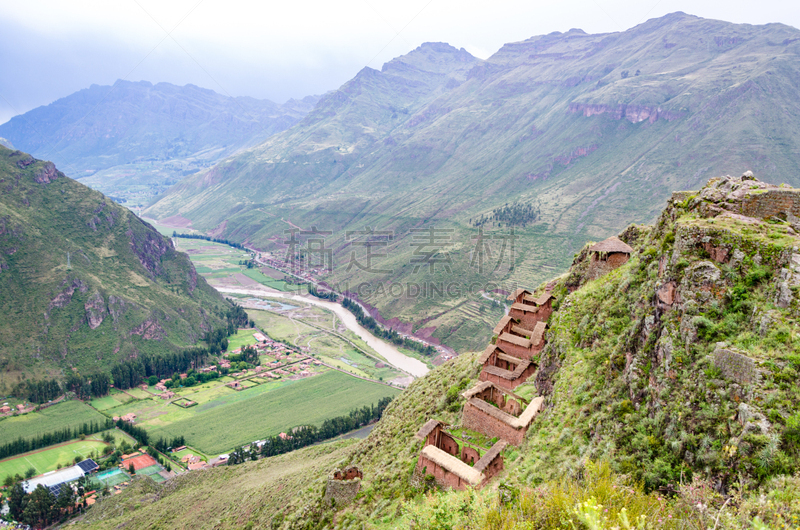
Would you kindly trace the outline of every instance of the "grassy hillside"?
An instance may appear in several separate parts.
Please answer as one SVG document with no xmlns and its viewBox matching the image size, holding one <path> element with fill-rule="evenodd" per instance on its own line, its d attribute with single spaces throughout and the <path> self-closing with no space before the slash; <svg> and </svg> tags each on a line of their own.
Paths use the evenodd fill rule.
<svg viewBox="0 0 800 530">
<path fill-rule="evenodd" d="M 337 91 L 326 96 L 300 124 L 173 187 L 146 212 L 159 219 L 180 214 L 194 227 L 285 255 L 288 228 L 330 230 L 324 245 L 333 250 L 334 272 L 325 280 L 349 286 L 358 297 L 404 331 L 435 338 L 461 351 L 479 348 L 489 337 L 491 326 L 470 313 L 486 302 L 477 291 L 536 284 L 564 269 L 587 240 L 605 238 L 632 222 L 653 222 L 672 189 L 693 189 L 718 172 L 753 170 L 780 182 L 800 184 L 796 153 L 800 113 L 794 89 L 800 77 L 800 31 L 784 25 L 737 25 L 678 13 L 648 21 L 622 33 L 590 35 L 578 30 L 539 36 L 507 45 L 485 61 L 475 60 L 444 44 L 427 44 L 384 65 L 381 71 L 365 69 Z M 347 232 L 368 228 L 391 231 L 393 238 L 382 238 L 369 272 L 353 264 L 352 255 L 365 265 L 365 236 Z M 413 296 L 406 283 L 447 285 L 459 279 L 445 295 Z M 452 271 L 418 264 L 438 249 Z M 441 229 L 438 245 L 425 246 L 427 235 L 413 230 Z M 539 213 L 525 220 L 513 203 Z M 358 293 L 356 287 L 363 281 L 369 286 Z M 512 254 L 511 228 L 517 237 Z"/>
<path fill-rule="evenodd" d="M 0 126 L 0 135 L 14 142 L 16 148 L 53 161 L 66 174 L 110 196 L 126 200 L 128 206 L 142 206 L 186 175 L 205 168 L 244 147 L 255 145 L 295 124 L 312 109 L 318 98 L 310 96 L 300 101 L 292 100 L 283 105 L 247 97 L 229 97 L 193 85 L 177 86 L 167 83 L 131 82 L 119 80 L 112 86 L 95 85 L 13 118 Z"/>
<path fill-rule="evenodd" d="M 198 275 L 187 257 L 175 251 L 170 241 L 129 211 L 59 172 L 51 162 L 38 161 L 29 155 L 0 147 L 0 346 L 0 392 L 7 391 L 23 377 L 37 378 L 74 368 L 85 374 L 109 368 L 114 362 L 146 352 L 158 353 L 197 344 L 205 330 L 222 326 L 228 303 Z"/>
<path fill-rule="evenodd" d="M 159 525 L 168 508 L 184 528 L 282 527 L 287 528 L 393 528 L 400 527 L 477 528 L 612 528 L 619 523 L 623 507 L 636 528 L 779 528 L 800 518 L 800 484 L 796 476 L 800 453 L 797 376 L 797 243 L 796 220 L 779 212 L 765 220 L 738 215 L 744 203 L 777 190 L 752 179 L 713 179 L 701 192 L 675 194 L 654 226 L 632 226 L 619 236 L 635 249 L 628 263 L 596 280 L 589 280 L 590 254 L 586 248 L 577 255 L 569 272 L 556 279 L 553 291 L 557 299 L 537 372 L 516 393 L 546 396 L 545 410 L 535 420 L 522 446 L 505 452 L 505 471 L 480 493 L 425 493 L 426 484 L 412 482 L 412 473 L 421 445 L 412 436 L 427 419 L 436 418 L 458 427 L 463 399 L 458 392 L 477 379 L 476 354 L 463 354 L 417 381 L 392 402 L 370 437 L 352 446 L 338 447 L 326 458 L 318 447 L 235 468 L 189 475 L 160 489 L 145 484 L 103 503 L 81 523 L 88 528 L 127 523 L 129 529 Z M 332 509 L 321 502 L 323 478 L 334 466 L 357 464 L 364 472 L 362 491 L 352 505 Z M 265 508 L 247 492 L 263 477 L 262 492 L 281 484 L 303 494 Z M 187 521 L 190 508 L 203 510 L 235 498 L 240 511 L 251 515 L 233 521 L 230 516 Z M 320 467 L 279 479 L 271 469 L 285 469 L 288 459 L 310 465 L 315 457 Z"/>
</svg>

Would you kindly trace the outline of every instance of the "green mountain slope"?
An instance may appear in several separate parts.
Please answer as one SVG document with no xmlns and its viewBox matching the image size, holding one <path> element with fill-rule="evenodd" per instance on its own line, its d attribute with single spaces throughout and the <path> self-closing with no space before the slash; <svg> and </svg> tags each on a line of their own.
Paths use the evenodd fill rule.
<svg viewBox="0 0 800 530">
<path fill-rule="evenodd" d="M 223 311 L 230 305 L 197 274 L 188 257 L 175 251 L 171 242 L 128 210 L 59 172 L 51 162 L 39 161 L 27 154 L 0 147 L 0 322 L 0 391 L 7 391 L 23 376 L 38 378 L 75 367 L 85 373 L 108 368 L 117 360 L 134 357 L 139 353 L 169 351 L 196 344 L 205 330 L 225 326 Z"/>
<path fill-rule="evenodd" d="M 270 136 L 295 124 L 312 109 L 318 98 L 310 96 L 300 101 L 292 100 L 283 105 L 247 97 L 232 98 L 193 85 L 177 86 L 167 83 L 131 82 L 119 80 L 112 86 L 95 85 L 13 118 L 0 126 L 0 135 L 9 139 L 17 148 L 54 162 L 62 171 L 94 188 L 135 205 L 142 205 L 186 175 L 207 167 L 242 148 L 258 144 Z"/>
<path fill-rule="evenodd" d="M 603 495 L 593 501 L 611 509 L 610 517 L 626 507 L 633 521 L 646 504 L 648 528 L 765 528 L 750 524 L 757 515 L 771 529 L 800 517 L 800 484 L 796 476 L 800 456 L 798 370 L 798 306 L 800 189 L 777 188 L 749 178 L 714 178 L 699 192 L 676 192 L 654 226 L 632 225 L 619 236 L 634 248 L 629 262 L 599 278 L 590 281 L 591 256 L 587 246 L 577 255 L 569 271 L 551 283 L 556 300 L 537 371 L 515 393 L 525 396 L 543 395 L 547 400 L 520 447 L 505 451 L 505 470 L 479 493 L 425 495 L 426 486 L 411 479 L 421 445 L 412 435 L 431 417 L 459 428 L 462 390 L 478 380 L 477 354 L 463 354 L 419 379 L 394 400 L 368 438 L 351 446 L 315 447 L 277 458 L 190 474 L 158 488 L 145 482 L 93 508 L 81 526 L 97 529 L 124 523 L 128 529 L 162 525 L 174 528 L 384 528 L 425 527 L 489 528 L 612 528 L 617 519 L 593 526 L 579 523 L 574 510 L 593 490 Z M 322 499 L 327 472 L 355 463 L 364 473 L 361 492 L 352 505 L 329 507 Z M 591 461 L 601 461 L 617 475 L 597 474 Z"/>
<path fill-rule="evenodd" d="M 386 64 L 380 72 L 367 68 L 335 92 L 327 95 L 300 124 L 173 187 L 144 214 L 158 219 L 180 215 L 194 227 L 285 255 L 288 228 L 331 230 L 324 243 L 333 251 L 334 270 L 327 282 L 370 285 L 354 294 L 403 331 L 429 336 L 460 350 L 481 347 L 492 326 L 478 314 L 485 301 L 477 291 L 536 283 L 569 265 L 573 255 L 588 239 L 600 239 L 633 222 L 652 222 L 670 190 L 696 187 L 714 172 L 750 169 L 769 173 L 776 180 L 799 185 L 796 83 L 800 80 L 800 30 L 778 24 L 762 26 L 738 25 L 676 13 L 616 34 L 589 35 L 577 29 L 508 44 L 486 61 L 477 61 L 448 46 L 431 43 Z M 365 247 L 355 247 L 346 232 L 368 228 L 392 231 L 394 238 L 382 247 L 371 268 L 393 272 L 367 272 L 352 264 L 353 253 L 364 264 Z M 433 252 L 417 229 L 445 229 L 438 249 L 450 257 L 450 274 L 419 265 L 420 253 Z M 446 295 L 414 296 L 399 287 L 389 294 L 390 284 L 449 282 L 455 276 L 459 281 Z M 496 211 L 515 202 L 540 214 L 528 217 Z M 513 257 L 508 246 L 511 227 L 518 237 Z M 476 220 L 495 216 L 483 225 L 483 241 Z"/>
</svg>

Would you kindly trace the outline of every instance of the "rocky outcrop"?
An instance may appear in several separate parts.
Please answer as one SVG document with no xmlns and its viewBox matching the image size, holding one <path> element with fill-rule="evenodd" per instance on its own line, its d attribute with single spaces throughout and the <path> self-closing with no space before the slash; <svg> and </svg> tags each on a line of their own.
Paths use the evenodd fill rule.
<svg viewBox="0 0 800 530">
<path fill-rule="evenodd" d="M 151 230 L 142 229 L 136 230 L 143 227 L 132 227 L 126 232 L 130 240 L 130 246 L 144 268 L 154 277 L 162 275 L 163 271 L 161 263 L 161 258 L 168 252 L 172 250 L 172 245 L 170 240 Z M 131 223 L 140 221 L 134 219 Z"/>
<path fill-rule="evenodd" d="M 104 297 L 96 290 L 85 303 L 86 319 L 91 330 L 92 329 L 96 329 L 101 325 L 107 312 Z"/>
<path fill-rule="evenodd" d="M 166 333 L 159 323 L 154 317 L 150 317 L 132 330 L 130 335 L 138 335 L 145 339 L 161 341 L 166 337 Z"/>
<path fill-rule="evenodd" d="M 78 290 L 85 293 L 88 289 L 88 285 L 79 279 L 73 279 L 70 284 L 68 279 L 62 283 L 62 285 L 67 284 L 63 291 L 54 297 L 50 302 L 48 307 L 48 311 L 54 308 L 62 308 L 69 304 L 72 300 L 72 297 L 75 291 Z"/>
<path fill-rule="evenodd" d="M 35 172 L 34 177 L 34 181 L 40 184 L 48 184 L 58 178 L 60 174 L 53 163 L 48 161 L 44 163 L 42 167 Z"/>
</svg>

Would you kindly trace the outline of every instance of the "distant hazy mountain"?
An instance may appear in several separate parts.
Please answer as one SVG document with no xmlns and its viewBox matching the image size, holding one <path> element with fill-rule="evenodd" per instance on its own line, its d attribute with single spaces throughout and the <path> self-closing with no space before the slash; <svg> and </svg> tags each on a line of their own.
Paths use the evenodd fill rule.
<svg viewBox="0 0 800 530">
<path fill-rule="evenodd" d="M 224 312 L 231 306 L 197 274 L 187 255 L 175 251 L 170 240 L 123 207 L 61 173 L 52 163 L 35 159 L 27 154 L 0 147 L 0 318 L 0 392 L 8 392 L 21 376 L 37 378 L 75 367 L 85 373 L 108 369 L 117 361 L 136 357 L 140 353 L 159 353 L 197 344 L 205 331 L 226 325 Z"/>
<path fill-rule="evenodd" d="M 711 176 L 752 170 L 763 179 L 800 185 L 800 100 L 800 31 L 784 25 L 740 25 L 675 13 L 619 33 L 590 35 L 578 30 L 535 37 L 506 45 L 484 62 L 445 44 L 427 44 L 377 70 L 366 68 L 335 92 L 326 95 L 300 124 L 175 186 L 145 213 L 160 218 L 181 215 L 197 228 L 283 253 L 286 230 L 294 226 L 332 231 L 326 242 L 334 251 L 335 270 L 330 281 L 369 282 L 373 291 L 363 290 L 359 297 L 411 331 L 430 334 L 456 347 L 483 347 L 493 324 L 479 293 L 452 290 L 452 296 L 411 296 L 397 289 L 391 295 L 387 282 L 457 281 L 462 284 L 491 281 L 507 290 L 519 283 L 530 286 L 566 268 L 585 241 L 602 239 L 632 222 L 652 221 L 672 190 L 697 188 Z M 365 248 L 352 246 L 345 233 L 367 227 L 395 231 L 376 268 L 393 272 L 370 273 L 351 265 L 353 252 L 362 257 Z M 416 229 L 433 227 L 451 229 L 439 250 L 448 252 L 451 273 L 415 265 L 435 248 L 420 246 Z M 513 262 L 494 267 L 510 226 L 517 237 Z M 484 247 L 477 228 L 481 218 L 495 218 L 482 224 L 490 247 Z"/>
<path fill-rule="evenodd" d="M 112 86 L 95 85 L 14 118 L 0 126 L 0 136 L 7 138 L 17 148 L 54 161 L 66 174 L 108 194 L 125 198 L 136 204 L 140 204 L 186 175 L 208 166 L 244 147 L 255 145 L 295 124 L 312 109 L 318 98 L 311 96 L 299 101 L 291 100 L 283 105 L 247 97 L 232 98 L 193 85 L 177 86 L 167 83 L 131 82 L 119 80 Z"/>
</svg>

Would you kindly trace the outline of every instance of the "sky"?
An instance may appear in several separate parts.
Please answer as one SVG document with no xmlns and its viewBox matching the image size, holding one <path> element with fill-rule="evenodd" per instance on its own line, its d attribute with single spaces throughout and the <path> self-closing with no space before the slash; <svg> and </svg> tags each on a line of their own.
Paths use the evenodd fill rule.
<svg viewBox="0 0 800 530">
<path fill-rule="evenodd" d="M 537 35 L 578 28 L 592 34 L 623 31 L 649 19 L 677 11 L 739 23 L 761 24 L 778 22 L 800 28 L 800 2 L 783 0 L 561 0 L 327 0 L 262 1 L 218 0 L 0 0 L 0 122 L 94 84 L 111 85 L 118 79 L 198 85 L 229 96 L 250 96 L 279 102 L 334 90 L 366 66 L 379 69 L 382 64 L 427 42 L 445 42 L 485 59 L 506 43 L 518 41 Z"/>
</svg>

